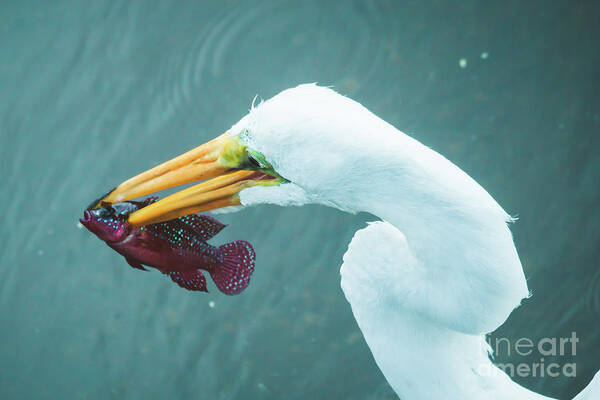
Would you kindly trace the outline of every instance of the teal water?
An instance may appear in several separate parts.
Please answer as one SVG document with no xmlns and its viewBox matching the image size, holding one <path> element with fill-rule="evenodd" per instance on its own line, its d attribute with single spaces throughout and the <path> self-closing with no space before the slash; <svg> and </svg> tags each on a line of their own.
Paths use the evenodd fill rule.
<svg viewBox="0 0 600 400">
<path fill-rule="evenodd" d="M 341 258 L 354 232 L 374 217 L 366 214 L 350 215 L 320 206 L 297 208 L 259 207 L 219 217 L 230 225 L 215 241 L 251 240 L 257 252 L 256 272 L 248 289 L 238 297 L 221 296 L 213 286 L 209 295 L 185 292 L 156 272 L 146 273 L 129 268 L 121 257 L 76 224 L 85 205 L 122 180 L 220 134 L 246 113 L 255 94 L 265 99 L 301 82 L 319 82 L 359 101 L 386 120 L 447 156 L 482 184 L 510 214 L 520 216 L 512 230 L 533 295 L 492 338 L 540 340 L 578 335 L 577 353 L 545 357 L 545 363 L 577 363 L 577 377 L 515 377 L 518 382 L 545 394 L 565 397 L 579 391 L 600 367 L 600 154 L 600 54 L 598 47 L 600 8 L 596 2 L 358 1 L 354 2 L 112 1 L 5 1 L 0 4 L 0 173 L 2 222 L 0 226 L 0 399 L 162 399 L 166 398 L 249 399 L 307 398 L 388 399 L 396 398 L 373 361 L 339 286 Z M 536 363 L 540 352 L 525 356 L 500 350 L 497 361 Z"/>
</svg>

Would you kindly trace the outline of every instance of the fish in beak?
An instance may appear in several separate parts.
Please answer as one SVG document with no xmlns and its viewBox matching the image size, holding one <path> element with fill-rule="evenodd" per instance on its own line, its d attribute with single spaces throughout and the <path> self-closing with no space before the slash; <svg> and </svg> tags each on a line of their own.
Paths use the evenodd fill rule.
<svg viewBox="0 0 600 400">
<path fill-rule="evenodd" d="M 101 198 L 91 204 L 89 209 L 98 208 L 102 202 L 113 204 L 148 195 L 168 188 L 199 181 L 203 182 L 175 193 L 157 202 L 132 213 L 127 222 L 136 227 L 166 221 L 186 215 L 240 204 L 239 192 L 248 187 L 259 185 L 274 185 L 282 183 L 284 179 L 278 176 L 262 155 L 246 147 L 238 135 L 231 135 L 227 132 L 200 146 L 125 181 Z"/>
</svg>

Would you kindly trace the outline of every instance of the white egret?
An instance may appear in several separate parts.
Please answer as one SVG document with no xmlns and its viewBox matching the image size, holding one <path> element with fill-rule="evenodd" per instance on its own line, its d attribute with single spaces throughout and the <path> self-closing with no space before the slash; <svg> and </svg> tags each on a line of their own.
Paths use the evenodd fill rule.
<svg viewBox="0 0 600 400">
<path fill-rule="evenodd" d="M 355 317 L 378 365 L 390 384 L 402 399 L 546 399 L 517 384 L 490 362 L 484 335 L 498 328 L 528 294 L 526 280 L 507 224 L 512 219 L 481 186 L 447 159 L 384 121 L 358 103 L 327 88 L 307 84 L 286 90 L 254 108 L 223 135 L 180 156 L 122 183 L 103 199 L 110 202 L 123 201 L 189 182 L 209 180 L 176 193 L 131 215 L 129 221 L 135 225 L 142 225 L 196 212 L 232 206 L 246 206 L 269 203 L 285 206 L 315 203 L 328 205 L 349 212 L 366 211 L 382 219 L 356 232 L 344 256 L 341 271 L 341 285 Z M 600 377 L 596 378 L 577 399 L 600 398 Z"/>
</svg>

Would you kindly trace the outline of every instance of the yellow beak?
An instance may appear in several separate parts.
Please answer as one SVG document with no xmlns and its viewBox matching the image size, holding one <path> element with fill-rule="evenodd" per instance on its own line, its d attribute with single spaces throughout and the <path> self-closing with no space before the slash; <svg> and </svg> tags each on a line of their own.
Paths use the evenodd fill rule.
<svg viewBox="0 0 600 400">
<path fill-rule="evenodd" d="M 210 141 L 177 157 L 129 179 L 122 183 L 97 202 L 92 208 L 99 207 L 102 202 L 115 203 L 132 199 L 184 184 L 209 179 L 209 180 L 183 190 L 132 213 L 129 217 L 129 221 L 134 227 L 161 222 L 194 213 L 230 206 L 240 205 L 239 192 L 245 188 L 259 184 L 272 184 L 276 183 L 273 177 L 261 172 L 241 169 L 247 162 L 247 153 L 246 148 L 237 137 L 226 133 Z"/>
</svg>

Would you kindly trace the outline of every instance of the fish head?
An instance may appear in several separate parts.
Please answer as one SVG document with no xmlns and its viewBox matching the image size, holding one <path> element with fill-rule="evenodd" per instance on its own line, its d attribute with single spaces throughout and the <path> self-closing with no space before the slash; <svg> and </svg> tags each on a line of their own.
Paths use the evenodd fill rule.
<svg viewBox="0 0 600 400">
<path fill-rule="evenodd" d="M 101 239 L 107 242 L 119 242 L 125 239 L 131 233 L 131 228 L 127 221 L 127 217 L 131 212 L 135 211 L 139 208 L 136 204 L 129 202 L 125 202 L 112 205 L 105 204 L 100 208 L 89 210 L 85 210 L 83 217 L 80 221 L 89 231 L 93 233 Z"/>
</svg>

